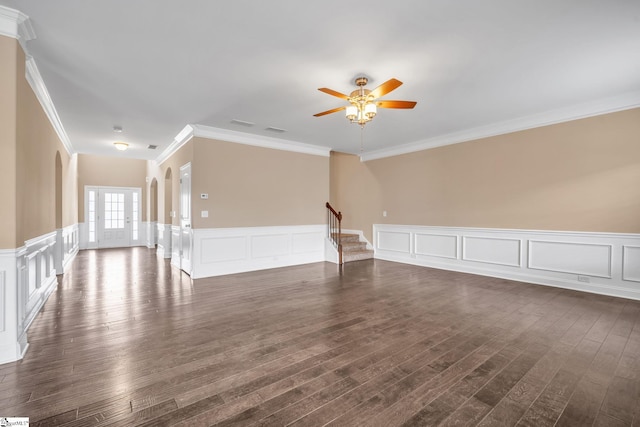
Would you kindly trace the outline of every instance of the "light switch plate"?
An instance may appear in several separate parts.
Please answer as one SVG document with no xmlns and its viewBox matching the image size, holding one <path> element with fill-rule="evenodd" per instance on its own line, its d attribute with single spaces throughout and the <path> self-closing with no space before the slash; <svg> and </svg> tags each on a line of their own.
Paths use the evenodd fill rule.
<svg viewBox="0 0 640 427">
<path fill-rule="evenodd" d="M 209 215 L 208 210 L 202 210 L 201 213 L 201 217 L 204 218 L 208 218 Z"/>
<path fill-rule="evenodd" d="M 208 199 L 208 193 L 201 193 L 200 196 L 201 199 Z"/>
</svg>

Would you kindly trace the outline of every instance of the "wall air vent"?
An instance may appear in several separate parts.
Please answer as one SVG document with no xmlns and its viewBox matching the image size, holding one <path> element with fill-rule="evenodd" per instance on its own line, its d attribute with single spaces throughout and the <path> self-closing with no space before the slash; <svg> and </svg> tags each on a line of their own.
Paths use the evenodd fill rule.
<svg viewBox="0 0 640 427">
<path fill-rule="evenodd" d="M 267 127 L 265 130 L 272 132 L 279 133 L 283 133 L 287 131 L 284 129 L 273 127 Z"/>
<path fill-rule="evenodd" d="M 157 145 L 148 145 L 148 147 L 146 148 L 153 150 L 157 149 Z"/>
<path fill-rule="evenodd" d="M 255 123 L 250 122 L 236 119 L 232 119 L 231 122 L 233 124 L 239 125 L 241 126 L 250 127 L 254 126 Z"/>
</svg>

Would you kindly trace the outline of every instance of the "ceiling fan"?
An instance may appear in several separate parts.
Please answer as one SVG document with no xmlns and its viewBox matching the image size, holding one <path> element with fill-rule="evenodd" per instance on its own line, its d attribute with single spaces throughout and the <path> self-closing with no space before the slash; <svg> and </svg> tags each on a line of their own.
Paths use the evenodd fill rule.
<svg viewBox="0 0 640 427">
<path fill-rule="evenodd" d="M 413 101 L 387 100 L 379 100 L 379 98 L 394 90 L 400 86 L 402 82 L 394 78 L 389 80 L 372 90 L 364 88 L 368 81 L 367 77 L 357 77 L 354 83 L 359 87 L 348 95 L 326 88 L 320 88 L 317 90 L 348 101 L 350 105 L 336 108 L 313 115 L 318 117 L 344 110 L 346 110 L 346 117 L 350 122 L 359 124 L 363 127 L 367 122 L 371 121 L 377 113 L 377 108 L 412 109 L 418 103 Z"/>
</svg>

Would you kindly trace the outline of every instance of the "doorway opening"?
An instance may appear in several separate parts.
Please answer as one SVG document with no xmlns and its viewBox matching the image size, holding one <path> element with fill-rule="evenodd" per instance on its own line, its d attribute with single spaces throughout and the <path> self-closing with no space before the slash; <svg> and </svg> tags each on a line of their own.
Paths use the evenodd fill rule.
<svg viewBox="0 0 640 427">
<path fill-rule="evenodd" d="M 107 187 L 85 186 L 85 222 L 87 226 L 87 248 L 107 248 L 137 246 L 141 245 L 141 188 L 127 187 Z"/>
</svg>

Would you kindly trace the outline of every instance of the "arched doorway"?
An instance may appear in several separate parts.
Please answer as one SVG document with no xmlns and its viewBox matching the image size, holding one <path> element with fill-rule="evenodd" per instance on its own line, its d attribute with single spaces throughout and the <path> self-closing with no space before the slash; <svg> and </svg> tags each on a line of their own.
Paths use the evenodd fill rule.
<svg viewBox="0 0 640 427">
<path fill-rule="evenodd" d="M 172 216 L 173 212 L 172 187 L 172 171 L 170 167 L 165 171 L 164 188 L 164 207 L 163 211 L 164 215 L 164 223 L 162 227 L 162 237 L 158 239 L 159 241 L 159 245 L 162 244 L 162 256 L 165 258 L 171 258 L 172 254 Z"/>
</svg>

